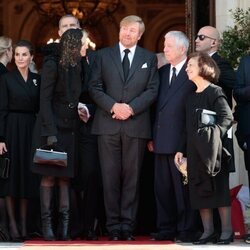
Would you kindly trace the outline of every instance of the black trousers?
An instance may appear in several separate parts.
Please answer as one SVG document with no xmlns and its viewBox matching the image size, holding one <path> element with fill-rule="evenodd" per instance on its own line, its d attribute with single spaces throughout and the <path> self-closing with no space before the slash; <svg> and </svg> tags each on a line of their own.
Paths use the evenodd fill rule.
<svg viewBox="0 0 250 250">
<path fill-rule="evenodd" d="M 122 133 L 114 135 L 104 135 L 98 136 L 98 144 L 100 161 L 103 181 L 104 200 L 106 215 L 106 225 L 108 232 L 115 230 L 127 230 L 132 232 L 135 227 L 137 208 L 138 207 L 139 185 L 140 172 L 144 154 L 146 143 L 146 139 L 132 138 Z"/>
<path fill-rule="evenodd" d="M 157 212 L 157 228 L 159 232 L 166 233 L 173 235 L 178 235 L 176 234 L 192 231 L 194 230 L 196 214 L 190 207 L 188 190 L 187 186 L 183 185 L 182 181 L 182 177 L 180 173 L 177 169 L 174 162 L 174 154 L 155 154 L 155 192 Z"/>
<path fill-rule="evenodd" d="M 81 122 L 77 135 L 78 143 L 78 167 L 76 176 L 72 182 L 72 185 L 76 193 L 76 197 L 80 216 L 80 220 L 78 217 L 78 221 L 81 225 L 83 231 L 86 232 L 90 230 L 95 230 L 96 220 L 99 219 L 100 211 L 102 207 L 100 204 L 102 200 L 101 195 L 101 173 L 98 154 L 97 137 L 91 134 L 91 123 L 84 124 L 86 123 Z"/>
</svg>

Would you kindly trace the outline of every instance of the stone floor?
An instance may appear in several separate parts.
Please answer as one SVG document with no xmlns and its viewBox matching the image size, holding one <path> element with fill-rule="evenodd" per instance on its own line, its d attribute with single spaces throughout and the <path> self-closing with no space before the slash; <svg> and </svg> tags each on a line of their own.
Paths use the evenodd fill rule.
<svg viewBox="0 0 250 250">
<path fill-rule="evenodd" d="M 250 249 L 250 244 L 246 244 L 243 240 L 235 240 L 232 244 L 225 246 L 220 246 L 212 244 L 203 245 L 199 246 L 195 246 L 190 243 L 167 244 L 151 245 L 153 246 L 141 244 L 139 245 L 127 244 L 129 245 L 121 244 L 123 245 L 115 244 L 97 244 L 84 241 L 85 244 L 72 244 L 68 244 L 59 245 L 55 246 L 48 243 L 44 246 L 43 244 L 34 246 L 28 244 L 22 243 L 0 243 L 0 249 L 9 250 L 33 250 L 44 249 L 48 250 L 52 249 L 54 250 L 63 248 L 68 250 L 72 249 L 73 250 L 79 249 L 84 250 L 100 249 L 101 250 L 107 249 L 118 250 L 150 250 L 148 249 L 157 250 L 163 250 L 161 249 L 168 250 L 190 250 L 194 249 L 196 250 L 200 249 L 204 250 L 209 249 L 222 249 L 229 248 L 229 250 Z"/>
</svg>

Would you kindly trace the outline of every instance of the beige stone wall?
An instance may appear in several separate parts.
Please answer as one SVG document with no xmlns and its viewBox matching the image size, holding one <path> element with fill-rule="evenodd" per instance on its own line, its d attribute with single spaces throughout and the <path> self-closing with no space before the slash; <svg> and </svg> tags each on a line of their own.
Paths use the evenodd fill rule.
<svg viewBox="0 0 250 250">
<path fill-rule="evenodd" d="M 234 9 L 238 7 L 245 9 L 249 8 L 250 6 L 250 1 L 248 0 L 216 0 L 216 27 L 220 30 L 218 31 L 222 32 L 227 28 L 225 27 L 230 26 L 233 24 L 232 19 L 229 12 L 227 12 L 231 9 Z"/>
</svg>

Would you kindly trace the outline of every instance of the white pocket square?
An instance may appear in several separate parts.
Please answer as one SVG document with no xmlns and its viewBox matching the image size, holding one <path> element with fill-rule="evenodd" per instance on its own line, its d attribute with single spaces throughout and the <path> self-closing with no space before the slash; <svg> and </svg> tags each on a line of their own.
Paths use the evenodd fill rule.
<svg viewBox="0 0 250 250">
<path fill-rule="evenodd" d="M 141 68 L 147 68 L 147 63 L 144 63 Z"/>
</svg>

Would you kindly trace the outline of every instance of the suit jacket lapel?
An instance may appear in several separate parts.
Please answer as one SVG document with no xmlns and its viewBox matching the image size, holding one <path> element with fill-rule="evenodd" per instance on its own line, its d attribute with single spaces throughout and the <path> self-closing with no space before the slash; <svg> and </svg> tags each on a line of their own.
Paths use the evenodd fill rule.
<svg viewBox="0 0 250 250">
<path fill-rule="evenodd" d="M 167 99 L 169 89 L 169 80 L 170 68 L 170 64 L 166 64 L 168 65 L 164 66 L 164 71 L 162 68 L 161 79 L 160 77 L 161 83 L 161 85 L 159 93 L 159 100 L 161 100 L 159 108 L 161 109 L 162 106 L 164 106 Z"/>
<path fill-rule="evenodd" d="M 142 66 L 142 63 L 144 63 L 143 59 L 144 55 L 140 47 L 137 46 L 135 52 L 132 63 L 130 69 L 127 79 L 127 81 L 129 80 L 136 70 L 137 68 Z"/>
<path fill-rule="evenodd" d="M 165 90 L 163 93 L 164 95 L 164 92 L 166 96 L 162 99 L 164 100 L 160 106 L 160 109 L 162 109 L 168 102 L 172 97 L 173 99 L 175 95 L 180 88 L 184 86 L 184 84 L 188 79 L 188 77 L 185 71 L 186 67 L 186 64 L 184 64 L 175 81 L 171 87 L 169 87 L 169 82 L 170 64 L 166 76 L 168 77 L 166 81 L 164 81 L 168 84 L 164 84 L 167 86 L 164 86 Z"/>
<path fill-rule="evenodd" d="M 30 81 L 32 81 L 31 76 L 30 70 L 28 73 L 28 77 L 26 83 L 22 76 L 20 72 L 19 72 L 17 68 L 14 72 L 15 78 L 17 79 L 17 83 L 24 89 L 24 93 L 26 93 L 26 94 L 30 99 L 32 95 L 31 83 L 32 84 L 34 84 Z"/>
<path fill-rule="evenodd" d="M 123 81 L 124 81 L 124 75 L 122 66 L 121 57 L 120 53 L 119 44 L 115 45 L 115 46 L 111 48 L 111 57 L 114 62 L 114 64 L 115 64 L 120 75 Z"/>
</svg>

